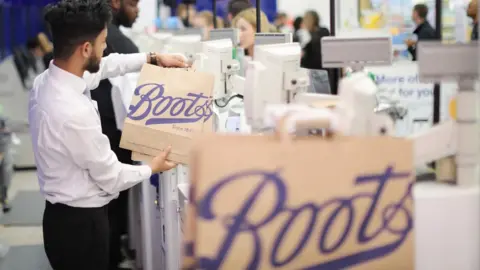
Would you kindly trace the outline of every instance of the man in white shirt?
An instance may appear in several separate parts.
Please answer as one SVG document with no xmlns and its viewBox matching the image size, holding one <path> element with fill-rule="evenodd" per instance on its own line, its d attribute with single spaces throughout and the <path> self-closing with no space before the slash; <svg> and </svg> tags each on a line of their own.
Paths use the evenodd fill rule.
<svg viewBox="0 0 480 270">
<path fill-rule="evenodd" d="M 176 165 L 166 160 L 170 149 L 154 159 L 149 165 L 135 166 L 120 163 L 112 151 L 107 137 L 103 135 L 97 109 L 89 96 L 89 91 L 96 88 L 102 79 L 119 76 L 129 72 L 137 71 L 146 63 L 170 67 L 186 67 L 185 61 L 175 56 L 153 54 L 111 54 L 107 57 L 101 58 L 106 45 L 107 30 L 106 26 L 111 18 L 110 7 L 105 0 L 64 0 L 47 8 L 45 18 L 52 33 L 54 49 L 54 59 L 47 70 L 36 78 L 30 97 L 29 112 L 29 120 L 40 188 L 47 200 L 43 220 L 44 244 L 47 256 L 54 270 L 108 270 L 109 228 L 106 205 L 117 196 L 120 191 L 130 188 L 155 173 L 169 170 Z"/>
</svg>

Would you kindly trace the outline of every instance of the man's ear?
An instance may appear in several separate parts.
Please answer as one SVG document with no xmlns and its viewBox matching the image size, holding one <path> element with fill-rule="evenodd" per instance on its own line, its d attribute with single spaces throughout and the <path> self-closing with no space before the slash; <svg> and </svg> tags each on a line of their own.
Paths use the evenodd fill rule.
<svg viewBox="0 0 480 270">
<path fill-rule="evenodd" d="M 115 10 L 119 10 L 121 7 L 121 0 L 110 0 L 111 7 Z"/>
<path fill-rule="evenodd" d="M 89 58 L 92 52 L 93 48 L 92 44 L 90 42 L 86 42 L 82 44 L 79 49 L 80 49 L 81 55 L 85 58 Z"/>
</svg>

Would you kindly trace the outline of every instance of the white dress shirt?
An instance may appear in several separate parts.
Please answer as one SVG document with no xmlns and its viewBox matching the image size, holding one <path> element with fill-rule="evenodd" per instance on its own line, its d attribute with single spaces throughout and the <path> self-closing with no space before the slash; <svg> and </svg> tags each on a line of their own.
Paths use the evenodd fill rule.
<svg viewBox="0 0 480 270">
<path fill-rule="evenodd" d="M 149 166 L 138 166 L 123 164 L 119 162 L 115 154 L 111 149 L 108 138 L 102 134 L 101 124 L 96 105 L 85 93 L 96 88 L 102 79 L 124 75 L 126 73 L 139 71 L 147 59 L 146 54 L 111 54 L 102 59 L 99 72 L 92 74 L 85 72 L 83 79 L 64 70 L 51 63 L 48 69 L 36 78 L 30 95 L 29 110 L 29 122 L 40 188 L 46 199 L 52 203 L 61 203 L 74 207 L 101 207 L 117 197 L 119 192 L 129 188 L 150 177 L 152 172 Z"/>
</svg>

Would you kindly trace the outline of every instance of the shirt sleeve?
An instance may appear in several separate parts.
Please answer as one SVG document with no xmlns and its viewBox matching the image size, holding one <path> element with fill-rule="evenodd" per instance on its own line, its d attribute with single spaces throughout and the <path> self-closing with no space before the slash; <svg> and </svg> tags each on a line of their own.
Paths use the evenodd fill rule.
<svg viewBox="0 0 480 270">
<path fill-rule="evenodd" d="M 88 111 L 81 114 L 72 115 L 64 124 L 63 129 L 65 141 L 65 145 L 76 165 L 88 172 L 91 178 L 101 189 L 110 194 L 114 194 L 121 191 L 125 190 L 150 177 L 152 173 L 151 168 L 146 165 L 130 165 L 119 162 L 114 152 L 111 150 L 109 140 L 101 131 L 101 126 L 99 120 L 92 117 L 88 117 Z"/>
<path fill-rule="evenodd" d="M 92 90 L 97 88 L 101 80 L 113 77 L 122 76 L 128 73 L 140 71 L 142 67 L 147 61 L 147 54 L 143 53 L 127 54 L 123 54 L 113 53 L 101 59 L 99 72 L 93 73 L 85 72 L 83 77 L 87 85 L 88 89 Z"/>
</svg>

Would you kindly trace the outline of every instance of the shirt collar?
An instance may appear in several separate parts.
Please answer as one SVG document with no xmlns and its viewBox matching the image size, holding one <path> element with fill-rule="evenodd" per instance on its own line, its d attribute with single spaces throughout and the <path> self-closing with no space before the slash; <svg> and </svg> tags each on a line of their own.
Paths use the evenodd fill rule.
<svg viewBox="0 0 480 270">
<path fill-rule="evenodd" d="M 51 61 L 49 65 L 49 75 L 61 82 L 64 83 L 77 92 L 81 94 L 85 92 L 87 86 L 86 83 L 83 78 L 77 76 L 58 67 Z"/>
</svg>

